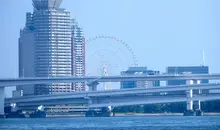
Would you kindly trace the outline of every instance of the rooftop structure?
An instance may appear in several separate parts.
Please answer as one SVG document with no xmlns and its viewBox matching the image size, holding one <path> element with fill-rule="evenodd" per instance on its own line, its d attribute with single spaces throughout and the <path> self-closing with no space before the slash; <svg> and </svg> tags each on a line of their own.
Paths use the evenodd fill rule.
<svg viewBox="0 0 220 130">
<path fill-rule="evenodd" d="M 58 9 L 62 1 L 63 0 L 31 0 L 33 1 L 33 5 L 36 10 L 47 9 Z"/>
</svg>

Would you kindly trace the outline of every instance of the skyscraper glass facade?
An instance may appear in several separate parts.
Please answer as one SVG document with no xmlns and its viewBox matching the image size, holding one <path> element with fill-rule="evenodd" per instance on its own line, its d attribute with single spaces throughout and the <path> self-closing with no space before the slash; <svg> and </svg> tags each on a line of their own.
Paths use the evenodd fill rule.
<svg viewBox="0 0 220 130">
<path fill-rule="evenodd" d="M 85 41 L 84 34 L 82 28 L 79 27 L 77 22 L 75 21 L 77 20 L 72 20 L 72 35 L 73 51 L 73 72 L 74 76 L 85 76 Z M 73 90 L 77 92 L 81 91 L 85 91 L 85 83 L 81 82 L 76 82 L 78 83 L 73 83 Z"/>
<path fill-rule="evenodd" d="M 167 73 L 170 74 L 208 74 L 209 72 L 209 67 L 207 66 L 175 66 L 171 67 L 167 67 Z M 186 84 L 186 80 L 169 80 L 167 83 L 167 85 L 181 85 Z M 201 80 L 201 83 L 209 83 L 209 80 Z"/>
<path fill-rule="evenodd" d="M 132 88 L 148 88 L 156 86 L 160 86 L 160 81 L 125 81 L 121 82 L 121 89 Z M 157 75 L 161 72 L 158 71 L 148 70 L 147 67 L 128 67 L 130 68 L 126 71 L 122 71 L 121 74 L 122 75 L 144 75 L 142 74 L 151 75 Z"/>
<path fill-rule="evenodd" d="M 72 54 L 71 34 L 70 13 L 63 9 L 59 9 L 58 6 L 55 8 L 42 8 L 38 7 L 38 9 L 34 4 L 35 9 L 33 15 L 33 24 L 35 31 L 35 54 L 36 72 L 35 70 L 36 77 L 53 77 L 72 76 L 73 71 L 72 68 Z M 37 85 L 35 89 L 36 89 L 36 94 L 48 94 L 66 92 L 70 92 L 72 88 L 72 83 L 54 83 L 51 85 Z"/>
<path fill-rule="evenodd" d="M 207 66 L 173 66 L 171 67 L 167 67 L 167 73 L 170 74 L 186 74 L 184 75 L 191 74 L 208 74 L 209 72 L 209 67 Z M 167 81 L 167 85 L 179 85 L 190 84 L 188 83 L 193 84 L 200 84 L 209 83 L 209 80 L 207 79 L 203 79 L 205 80 L 192 80 L 188 81 L 184 80 L 171 80 Z M 176 91 L 174 92 L 167 92 L 170 94 L 186 94 L 186 91 Z M 197 92 L 203 93 L 207 93 L 210 91 L 206 90 L 201 90 L 203 91 L 195 91 L 192 93 L 199 93 Z"/>
<path fill-rule="evenodd" d="M 33 13 L 26 13 L 26 23 L 25 28 L 21 30 L 20 34 L 19 43 L 19 77 L 58 77 L 79 76 L 84 75 L 85 71 L 85 64 L 84 59 L 85 50 L 84 37 L 82 31 L 75 22 L 71 20 L 70 14 L 71 13 L 59 7 L 62 1 L 63 0 L 33 0 L 33 5 L 34 9 Z M 76 85 L 71 83 L 52 83 L 54 84 L 46 85 L 44 84 L 32 86 L 32 91 L 29 95 L 36 95 L 49 94 L 70 92 L 75 90 Z M 24 89 L 24 86 L 18 86 L 17 89 L 20 90 Z M 84 88 L 82 84 L 80 90 L 83 92 Z M 80 58 L 77 56 L 80 55 Z"/>
</svg>

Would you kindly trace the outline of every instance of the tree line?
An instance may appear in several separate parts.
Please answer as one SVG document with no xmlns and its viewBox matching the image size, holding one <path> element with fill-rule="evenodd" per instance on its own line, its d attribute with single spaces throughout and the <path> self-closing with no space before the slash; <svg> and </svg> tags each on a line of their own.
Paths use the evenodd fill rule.
<svg viewBox="0 0 220 130">
<path fill-rule="evenodd" d="M 153 113 L 183 113 L 186 109 L 186 102 L 181 102 L 177 103 L 169 103 L 159 104 L 155 104 L 139 105 L 131 106 L 115 107 L 113 110 L 114 112 L 119 113 Z M 217 100 L 213 101 L 201 102 L 201 110 L 204 112 L 220 112 L 220 100 Z"/>
</svg>

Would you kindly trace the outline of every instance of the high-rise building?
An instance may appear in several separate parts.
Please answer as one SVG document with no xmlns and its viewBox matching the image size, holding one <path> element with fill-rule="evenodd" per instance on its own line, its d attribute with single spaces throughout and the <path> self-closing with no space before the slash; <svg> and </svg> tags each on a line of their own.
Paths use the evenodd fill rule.
<svg viewBox="0 0 220 130">
<path fill-rule="evenodd" d="M 26 16 L 26 25 L 24 29 L 20 30 L 19 47 L 19 77 L 35 77 L 35 62 L 34 58 L 35 52 L 34 39 L 35 41 L 34 30 L 31 21 L 32 14 L 31 13 L 27 13 Z M 35 93 L 34 85 L 25 85 L 23 86 L 17 86 L 17 90 L 19 91 L 23 91 L 23 95 L 34 95 Z"/>
<path fill-rule="evenodd" d="M 160 86 L 160 81 L 125 81 L 121 82 L 121 89 L 132 88 L 150 88 L 156 86 Z M 149 75 L 159 75 L 160 72 L 158 71 L 148 70 L 147 67 L 129 67 L 127 71 L 123 71 L 122 70 L 121 75 L 144 75 L 142 74 Z"/>
<path fill-rule="evenodd" d="M 173 66 L 171 67 L 167 67 L 167 73 L 170 74 L 187 74 L 185 75 L 190 74 L 208 74 L 209 72 L 209 67 L 207 66 Z M 167 83 L 167 85 L 183 85 L 187 83 L 187 81 L 185 80 L 169 80 Z M 201 80 L 200 83 L 209 83 L 209 80 Z"/>
<path fill-rule="evenodd" d="M 209 74 L 209 67 L 207 66 L 174 66 L 170 67 L 167 67 L 167 73 L 170 74 L 187 74 L 185 75 L 190 74 Z M 209 83 L 209 80 L 207 79 L 203 79 L 205 80 L 192 80 L 188 81 L 184 80 L 169 80 L 167 81 L 167 85 L 177 85 L 192 84 L 196 84 Z M 182 91 L 177 91 L 175 92 L 170 92 L 168 93 L 182 94 L 184 93 L 185 95 L 185 90 L 184 92 Z M 202 93 L 206 93 L 209 91 L 203 90 Z"/>
<path fill-rule="evenodd" d="M 85 76 L 85 39 L 84 34 L 82 28 L 79 27 L 77 22 L 75 21 L 77 20 L 72 20 L 72 35 L 73 51 L 73 75 L 76 76 Z M 85 83 L 83 82 L 76 82 L 78 83 L 73 83 L 73 90 L 78 92 L 81 91 L 85 91 Z"/>
<path fill-rule="evenodd" d="M 24 28 L 20 31 L 19 46 L 19 77 L 57 77 L 80 76 L 85 74 L 85 45 L 84 38 L 82 30 L 75 22 L 71 20 L 70 13 L 64 9 L 60 8 L 61 0 L 33 0 L 33 5 L 34 9 L 33 13 L 26 13 L 26 24 Z M 18 86 L 16 90 L 23 90 L 23 95 L 38 95 L 47 94 L 62 93 L 74 91 L 84 91 L 84 84 L 60 83 L 54 83 L 47 85 L 43 84 L 39 85 L 22 86 Z"/>
</svg>

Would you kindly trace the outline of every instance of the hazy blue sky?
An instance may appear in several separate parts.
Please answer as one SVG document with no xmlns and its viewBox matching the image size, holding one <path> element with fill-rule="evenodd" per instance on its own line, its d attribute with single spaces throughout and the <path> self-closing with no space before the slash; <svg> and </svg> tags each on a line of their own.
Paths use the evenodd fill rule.
<svg viewBox="0 0 220 130">
<path fill-rule="evenodd" d="M 206 65 L 210 65 L 210 72 L 220 72 L 219 52 L 220 42 L 220 1 L 218 0 L 63 0 L 62 7 L 70 11 L 73 18 L 76 18 L 80 25 L 84 30 L 86 38 L 101 35 L 115 36 L 126 42 L 132 49 L 136 56 L 140 66 L 147 66 L 151 69 L 156 69 L 165 72 L 165 66 L 184 65 L 202 65 L 202 49 L 205 48 L 205 53 Z M 17 77 L 18 73 L 18 45 L 19 29 L 23 28 L 25 23 L 25 12 L 32 12 L 33 9 L 31 0 L 0 0 L 0 66 L 0 78 L 6 78 Z M 120 57 L 123 58 L 131 58 L 129 57 Z"/>
</svg>

